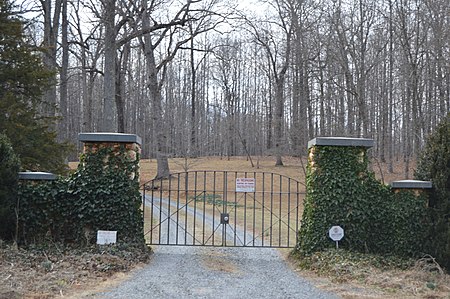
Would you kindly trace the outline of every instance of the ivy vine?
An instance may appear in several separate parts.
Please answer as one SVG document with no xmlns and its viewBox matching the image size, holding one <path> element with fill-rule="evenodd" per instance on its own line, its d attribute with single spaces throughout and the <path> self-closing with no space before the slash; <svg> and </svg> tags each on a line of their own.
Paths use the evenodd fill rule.
<svg viewBox="0 0 450 299">
<path fill-rule="evenodd" d="M 118 148 L 114 149 L 106 147 L 91 151 L 81 156 L 80 163 L 76 171 L 67 178 L 61 178 L 53 182 L 37 184 L 22 183 L 20 187 L 20 221 L 21 237 L 23 242 L 42 242 L 49 238 L 55 241 L 85 244 L 95 243 L 96 230 L 117 230 L 118 242 L 131 243 L 144 243 L 143 230 L 143 217 L 141 207 L 141 197 L 139 191 L 139 179 L 138 175 L 139 159 L 138 152 L 136 159 L 130 159 L 126 147 L 122 145 Z"/>
<path fill-rule="evenodd" d="M 307 254 L 335 246 L 334 242 L 328 237 L 328 230 L 335 225 L 339 225 L 345 229 L 345 237 L 340 243 L 340 247 L 353 251 L 385 254 L 389 253 L 404 256 L 411 256 L 421 252 L 426 232 L 426 199 L 423 195 L 419 197 L 410 192 L 393 193 L 389 187 L 376 180 L 373 172 L 368 172 L 368 159 L 364 148 L 356 147 L 316 146 L 310 149 L 310 160 L 307 169 L 307 192 L 304 204 L 304 208 L 297 249 L 301 253 Z"/>
</svg>

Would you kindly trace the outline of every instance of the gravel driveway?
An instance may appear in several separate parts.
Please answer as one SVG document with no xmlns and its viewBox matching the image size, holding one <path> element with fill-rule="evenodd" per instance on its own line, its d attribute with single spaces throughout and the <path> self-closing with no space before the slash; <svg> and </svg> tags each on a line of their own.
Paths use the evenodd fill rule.
<svg viewBox="0 0 450 299">
<path fill-rule="evenodd" d="M 140 298 L 259 298 L 339 298 L 336 296 L 319 290 L 297 274 L 286 264 L 281 255 L 276 249 L 260 248 L 177 246 L 154 246 L 155 253 L 148 266 L 134 273 L 130 279 L 122 283 L 115 289 L 98 295 L 98 298 L 125 298 L 129 299 Z M 175 240 L 176 230 L 170 230 L 168 239 Z M 165 210 L 161 211 L 166 215 L 169 214 L 168 209 L 169 203 L 165 199 Z M 162 232 L 166 239 L 167 222 L 166 220 Z M 179 226 L 178 236 L 183 235 L 184 228 Z M 155 216 L 159 214 L 159 209 L 154 209 Z M 210 219 L 212 215 L 204 215 Z M 242 236 L 246 232 L 238 232 Z M 187 210 L 192 215 L 194 211 Z M 197 215 L 201 219 L 203 215 Z M 161 208 L 159 201 L 157 205 Z"/>
<path fill-rule="evenodd" d="M 154 246 L 155 253 L 149 264 L 113 290 L 98 294 L 93 298 L 124 298 L 128 299 L 143 298 L 253 298 L 338 298 L 338 296 L 317 289 L 290 268 L 276 249 L 260 248 L 177 246 Z M 166 221 L 162 230 L 163 238 L 170 239 L 172 244 L 176 239 L 176 229 L 170 230 L 170 236 L 165 236 L 168 221 Z M 170 214 L 167 209 L 169 205 L 166 199 L 162 199 L 165 203 L 165 208 L 161 207 L 164 215 Z M 182 236 L 184 231 L 183 227 L 179 226 L 178 236 Z M 248 232 L 239 231 L 237 232 L 241 237 Z M 159 210 L 154 210 L 155 214 L 159 216 Z M 212 224 L 211 215 L 204 215 L 210 218 Z M 187 209 L 187 213 L 195 213 Z"/>
<path fill-rule="evenodd" d="M 277 250 L 260 248 L 225 248 L 203 247 L 158 246 L 155 250 L 155 254 L 149 265 L 134 274 L 130 279 L 111 291 L 99 294 L 97 298 L 226 298 L 339 298 L 335 295 L 327 293 L 316 288 L 289 268 Z"/>
</svg>

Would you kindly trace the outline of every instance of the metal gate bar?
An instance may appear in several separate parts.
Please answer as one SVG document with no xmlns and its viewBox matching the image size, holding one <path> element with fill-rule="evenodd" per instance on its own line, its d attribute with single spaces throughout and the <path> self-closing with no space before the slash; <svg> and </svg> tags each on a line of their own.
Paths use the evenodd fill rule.
<svg viewBox="0 0 450 299">
<path fill-rule="evenodd" d="M 172 174 L 168 180 L 156 179 L 143 184 L 143 198 L 144 216 L 148 214 L 145 223 L 146 229 L 145 234 L 147 242 L 154 245 L 230 246 L 231 247 L 294 247 L 297 242 L 297 235 L 299 219 L 299 205 L 305 193 L 303 184 L 296 180 L 279 174 L 260 172 L 233 172 L 231 176 L 228 171 L 194 171 Z M 238 180 L 251 183 L 249 189 L 238 190 Z M 295 238 L 291 237 L 294 232 Z"/>
</svg>

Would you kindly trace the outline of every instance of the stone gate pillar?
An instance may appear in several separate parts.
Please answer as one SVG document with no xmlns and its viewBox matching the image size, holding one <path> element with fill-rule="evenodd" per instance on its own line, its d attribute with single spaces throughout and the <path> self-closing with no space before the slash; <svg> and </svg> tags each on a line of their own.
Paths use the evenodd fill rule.
<svg viewBox="0 0 450 299">
<path fill-rule="evenodd" d="M 112 133 L 79 133 L 79 139 L 84 145 L 83 150 L 86 159 L 81 159 L 82 167 L 88 169 L 90 165 L 95 169 L 94 176 L 101 176 L 105 173 L 120 179 L 112 185 L 109 179 L 105 181 L 100 180 L 107 191 L 95 192 L 93 196 L 86 196 L 85 200 L 90 202 L 92 212 L 88 211 L 83 221 L 83 232 L 87 242 L 92 242 L 96 233 L 97 237 L 97 244 L 116 243 L 115 236 L 118 242 L 127 242 L 144 245 L 143 224 L 143 218 L 141 209 L 142 199 L 139 193 L 139 163 L 141 148 L 141 138 L 135 134 Z M 102 220 L 97 220 L 96 210 L 101 210 Z M 129 180 L 126 182 L 120 174 L 126 174 Z M 104 149 L 108 149 L 105 154 Z M 99 156 L 102 160 L 98 161 Z M 109 240 L 112 235 L 112 241 Z"/>
<path fill-rule="evenodd" d="M 417 194 L 422 192 L 427 189 L 431 189 L 432 187 L 432 182 L 430 181 L 410 180 L 400 180 L 398 181 L 394 181 L 390 183 L 391 189 L 395 192 L 397 192 L 401 190 L 411 190 L 413 191 Z"/>
<path fill-rule="evenodd" d="M 351 240 L 352 236 L 350 227 L 358 216 L 352 214 L 356 209 L 358 202 L 362 200 L 352 184 L 357 184 L 367 173 L 367 149 L 371 148 L 375 142 L 371 139 L 336 137 L 318 137 L 308 141 L 308 162 L 306 176 L 306 196 L 304 202 L 304 208 L 301 227 L 299 233 L 299 240 L 298 247 L 301 251 L 309 253 L 334 245 L 327 235 L 332 226 L 340 226 L 345 229 L 347 235 L 344 240 Z"/>
<path fill-rule="evenodd" d="M 83 153 L 94 153 L 98 150 L 102 148 L 110 148 L 114 151 L 119 152 L 121 146 L 125 146 L 126 151 L 126 155 L 130 157 L 132 161 L 138 160 L 141 152 L 141 147 L 142 139 L 138 136 L 134 134 L 114 133 L 79 133 L 79 141 L 84 142 Z M 135 173 L 135 175 L 139 176 L 139 173 Z"/>
<path fill-rule="evenodd" d="M 321 166 L 318 165 L 314 155 L 317 147 L 335 146 L 342 147 L 346 147 L 357 148 L 360 150 L 361 160 L 362 163 L 366 157 L 367 153 L 367 149 L 373 147 L 374 143 L 374 139 L 358 138 L 336 137 L 318 137 L 313 139 L 308 142 L 308 162 L 311 168 L 314 169 Z M 340 157 L 335 157 L 338 159 Z"/>
</svg>

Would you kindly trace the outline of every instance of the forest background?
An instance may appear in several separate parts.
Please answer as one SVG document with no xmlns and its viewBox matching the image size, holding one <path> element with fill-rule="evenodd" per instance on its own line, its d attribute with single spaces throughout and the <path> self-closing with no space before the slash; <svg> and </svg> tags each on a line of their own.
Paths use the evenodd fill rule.
<svg viewBox="0 0 450 299">
<path fill-rule="evenodd" d="M 246 155 L 276 155 L 278 165 L 282 165 L 282 155 L 305 156 L 308 140 L 318 136 L 341 136 L 375 138 L 374 157 L 387 164 L 391 172 L 396 161 L 403 160 L 405 178 L 411 177 L 410 162 L 414 160 L 425 142 L 425 138 L 450 110 L 450 6 L 447 0 L 275 0 L 253 1 L 211 0 L 16 0 L 14 10 L 26 23 L 25 30 L 28 42 L 42 52 L 44 65 L 54 73 L 52 86 L 45 94 L 40 109 L 41 115 L 59 118 L 55 127 L 60 141 L 67 140 L 77 145 L 78 132 L 123 132 L 137 134 L 143 138 L 142 158 L 158 158 L 158 177 L 168 174 L 167 157 L 229 156 Z M 69 159 L 77 160 L 75 152 Z"/>
</svg>

